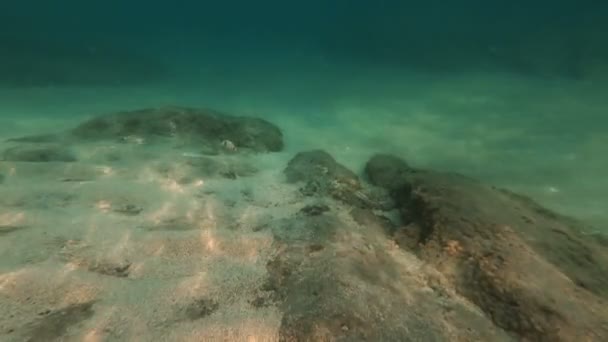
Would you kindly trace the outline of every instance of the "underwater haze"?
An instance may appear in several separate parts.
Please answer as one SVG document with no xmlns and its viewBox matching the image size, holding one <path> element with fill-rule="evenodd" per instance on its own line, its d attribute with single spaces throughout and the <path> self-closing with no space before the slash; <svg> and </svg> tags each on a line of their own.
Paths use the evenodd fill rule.
<svg viewBox="0 0 608 342">
<path fill-rule="evenodd" d="M 0 3 L 0 341 L 608 341 L 608 73 L 608 4 L 604 1 L 401 1 L 391 0 L 277 1 L 77 1 L 45 2 L 26 0 Z"/>
</svg>

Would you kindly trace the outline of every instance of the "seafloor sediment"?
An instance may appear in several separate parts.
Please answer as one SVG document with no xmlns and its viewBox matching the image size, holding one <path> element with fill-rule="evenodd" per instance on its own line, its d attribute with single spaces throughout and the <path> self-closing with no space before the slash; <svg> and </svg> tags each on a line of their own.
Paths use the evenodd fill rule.
<svg viewBox="0 0 608 342">
<path fill-rule="evenodd" d="M 0 335 L 7 341 L 99 340 L 116 341 L 142 340 L 331 341 L 608 341 L 608 240 L 577 221 L 546 209 L 529 198 L 456 174 L 419 169 L 392 155 L 377 154 L 358 170 L 350 170 L 323 150 L 302 151 L 291 157 L 281 152 L 284 145 L 281 130 L 270 122 L 201 109 L 170 107 L 108 114 L 87 121 L 65 132 L 43 132 L 38 136 L 17 137 L 1 144 L 0 158 Z"/>
</svg>

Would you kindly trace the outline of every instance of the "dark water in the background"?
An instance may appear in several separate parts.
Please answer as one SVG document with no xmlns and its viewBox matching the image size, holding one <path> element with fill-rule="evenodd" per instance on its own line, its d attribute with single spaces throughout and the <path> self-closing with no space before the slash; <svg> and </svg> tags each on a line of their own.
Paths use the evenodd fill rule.
<svg viewBox="0 0 608 342">
<path fill-rule="evenodd" d="M 123 83 L 147 81 L 172 75 L 165 56 L 185 55 L 203 49 L 238 54 L 238 59 L 247 59 L 249 54 L 271 54 L 277 51 L 298 51 L 305 54 L 321 53 L 326 58 L 365 64 L 378 64 L 417 68 L 438 72 L 502 69 L 545 77 L 596 78 L 598 73 L 605 73 L 608 51 L 605 42 L 605 34 L 608 30 L 608 6 L 605 1 L 472 1 L 408 1 L 386 0 L 372 2 L 360 0 L 311 1 L 289 2 L 276 0 L 268 1 L 76 1 L 46 2 L 27 0 L 23 1 L 4 1 L 0 6 L 0 83 L 32 84 L 43 83 Z"/>
</svg>

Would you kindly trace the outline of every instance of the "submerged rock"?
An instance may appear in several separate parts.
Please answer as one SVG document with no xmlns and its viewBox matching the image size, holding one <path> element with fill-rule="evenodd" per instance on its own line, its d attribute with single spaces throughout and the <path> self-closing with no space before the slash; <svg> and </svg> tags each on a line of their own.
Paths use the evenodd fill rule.
<svg viewBox="0 0 608 342">
<path fill-rule="evenodd" d="M 139 145 L 157 142 L 171 142 L 178 147 L 186 146 L 195 152 L 204 155 L 235 154 L 241 152 L 277 152 L 282 150 L 284 145 L 282 132 L 278 127 L 265 120 L 253 117 L 233 116 L 213 110 L 182 107 L 161 107 L 111 113 L 95 117 L 82 123 L 69 131 L 58 134 L 43 134 L 12 138 L 9 142 L 40 144 L 44 143 L 73 144 L 84 142 L 108 141 Z"/>
<path fill-rule="evenodd" d="M 104 262 L 96 262 L 88 265 L 88 271 L 96 273 L 103 275 L 121 278 L 128 277 L 131 265 L 131 263 L 127 262 L 120 263 Z"/>
<path fill-rule="evenodd" d="M 322 150 L 314 150 L 297 153 L 289 162 L 284 171 L 284 173 L 289 183 L 302 183 L 301 192 L 307 196 L 329 196 L 335 199 L 354 206 L 369 208 L 377 208 L 381 209 L 386 207 L 386 197 L 377 193 L 364 188 L 358 176 L 353 172 L 343 165 L 339 163 L 328 153 Z"/>
<path fill-rule="evenodd" d="M 279 333 L 281 341 L 331 340 L 338 341 L 572 341 L 584 338 L 594 341 L 608 340 L 608 250 L 595 238 L 582 233 L 579 223 L 543 208 L 529 199 L 459 175 L 414 169 L 398 158 L 387 155 L 377 155 L 366 164 L 367 179 L 390 192 L 404 220 L 396 223 L 374 211 L 343 200 L 332 202 L 332 209 L 315 204 L 304 205 L 294 217 L 271 223 L 278 253 L 267 263 L 268 279 L 251 305 L 258 307 L 276 305 L 283 314 Z M 364 186 L 355 175 L 321 150 L 299 153 L 284 171 L 289 182 L 315 183 L 316 189 L 311 195 L 332 195 L 329 183 L 356 180 L 359 187 Z"/>
<path fill-rule="evenodd" d="M 366 168 L 365 172 L 371 183 L 381 187 L 387 188 L 391 190 L 398 189 L 404 186 L 407 186 L 406 175 L 414 171 L 405 161 L 394 156 L 385 154 L 377 154 L 372 157 L 370 161 L 366 164 Z"/>
<path fill-rule="evenodd" d="M 391 190 L 396 201 L 401 204 L 405 221 L 413 221 L 407 228 L 415 233 L 402 235 L 413 241 L 402 241 L 401 246 L 415 253 L 420 259 L 433 265 L 448 279 L 457 292 L 479 307 L 496 325 L 520 339 L 532 341 L 572 341 L 584 339 L 596 341 L 608 340 L 608 250 L 593 238 L 582 233 L 582 224 L 552 212 L 522 196 L 486 185 L 460 175 L 411 169 L 406 163 L 394 157 L 376 156 L 369 161 L 366 168 L 370 180 Z"/>
<path fill-rule="evenodd" d="M 364 201 L 348 201 L 355 191 L 370 192 L 354 173 L 338 163 L 326 152 L 317 150 L 299 153 L 289 163 L 284 172 L 288 182 L 304 184 L 300 190 L 304 195 L 321 197 L 306 204 L 292 217 L 270 223 L 278 253 L 267 263 L 268 277 L 252 304 L 256 307 L 277 306 L 282 314 L 279 341 L 510 341 L 516 340 L 482 311 L 454 291 L 454 287 L 445 276 L 432 267 L 428 267 L 411 252 L 400 249 L 388 238 L 400 227 Z M 335 183 L 344 184 L 346 191 L 337 197 L 335 192 Z M 339 201 L 324 200 L 325 195 Z"/>
<path fill-rule="evenodd" d="M 313 150 L 311 151 L 301 152 L 292 158 L 284 171 L 288 182 L 294 182 L 303 181 L 305 182 L 312 181 L 320 183 L 334 181 L 355 186 L 359 186 L 359 179 L 354 173 L 344 166 L 336 161 L 330 154 L 322 150 Z"/>
<path fill-rule="evenodd" d="M 257 152 L 275 152 L 283 149 L 283 138 L 280 129 L 267 121 L 258 118 L 230 116 L 213 110 L 181 107 L 163 107 L 154 109 L 145 109 L 113 113 L 96 117 L 81 124 L 69 132 L 71 138 L 84 141 L 109 139 L 113 140 L 140 139 L 144 141 L 162 138 L 174 138 L 186 144 L 199 144 L 201 149 L 232 152 L 240 150 L 249 150 Z"/>
</svg>

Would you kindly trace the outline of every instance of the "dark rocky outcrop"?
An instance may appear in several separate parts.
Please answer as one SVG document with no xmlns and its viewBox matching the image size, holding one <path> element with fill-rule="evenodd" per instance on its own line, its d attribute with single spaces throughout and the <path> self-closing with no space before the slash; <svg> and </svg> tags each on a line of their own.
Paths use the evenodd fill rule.
<svg viewBox="0 0 608 342">
<path fill-rule="evenodd" d="M 305 196 L 328 196 L 348 204 L 359 207 L 370 208 L 386 208 L 388 199 L 383 192 L 379 193 L 364 188 L 357 175 L 343 165 L 339 163 L 328 153 L 322 150 L 313 150 L 297 153 L 289 162 L 284 171 L 288 183 L 302 183 L 300 190 Z"/>
<path fill-rule="evenodd" d="M 270 223 L 278 252 L 267 264 L 268 278 L 251 304 L 258 308 L 276 304 L 282 314 L 279 341 L 510 341 L 514 339 L 501 328 L 496 326 L 481 310 L 455 293 L 450 283 L 438 272 L 427 268 L 412 254 L 389 245 L 389 237 L 398 227 L 387 218 L 380 215 L 364 202 L 349 202 L 348 197 L 338 196 L 333 192 L 332 183 L 347 184 L 349 191 L 366 190 L 356 175 L 323 151 L 301 152 L 293 158 L 285 170 L 288 182 L 301 182 L 305 187 L 314 182 L 316 191 L 311 193 L 302 192 L 303 197 L 313 196 L 317 197 L 313 202 L 304 204 L 295 216 Z"/>
<path fill-rule="evenodd" d="M 288 164 L 285 173 L 288 182 L 295 182 L 302 181 L 307 182 L 312 181 L 321 183 L 324 182 L 326 183 L 334 181 L 346 184 L 352 184 L 353 187 L 359 187 L 359 180 L 355 173 L 336 161 L 330 154 L 322 150 L 314 150 L 298 153 Z"/>
<path fill-rule="evenodd" d="M 377 154 L 372 157 L 370 161 L 366 165 L 366 174 L 372 184 L 382 187 L 392 190 L 396 190 L 408 185 L 405 176 L 414 171 L 405 161 L 394 156 L 385 154 Z"/>
<path fill-rule="evenodd" d="M 330 211 L 330 209 L 327 205 L 321 204 L 312 204 L 304 207 L 300 210 L 300 213 L 307 216 L 315 216 L 320 215 L 326 212 Z"/>
<path fill-rule="evenodd" d="M 55 134 L 43 134 L 9 139 L 7 142 L 21 144 L 4 152 L 5 160 L 26 159 L 73 159 L 63 146 L 85 142 L 110 141 L 131 144 L 170 143 L 176 147 L 186 147 L 196 154 L 206 155 L 233 154 L 241 152 L 277 152 L 283 149 L 283 138 L 281 130 L 270 122 L 254 117 L 231 116 L 214 110 L 179 107 L 162 107 L 112 113 L 98 116 L 86 121 L 66 132 Z"/>
<path fill-rule="evenodd" d="M 461 175 L 414 169 L 398 158 L 387 155 L 375 155 L 366 166 L 367 179 L 390 192 L 403 218 L 402 222 L 396 223 L 368 208 L 358 206 L 332 194 L 330 183 L 357 184 L 356 190 L 365 186 L 355 175 L 322 151 L 301 152 L 290 161 L 285 173 L 289 182 L 315 183 L 317 191 L 311 193 L 320 201 L 304 205 L 295 217 L 272 223 L 278 254 L 267 264 L 268 278 L 253 305 L 257 307 L 276 305 L 283 313 L 280 331 L 280 341 L 572 341 L 579 340 L 604 341 L 608 336 L 608 253 L 598 238 L 583 234 L 579 222 L 551 212 L 525 197 L 487 185 Z M 398 244 L 394 248 L 388 242 L 390 237 Z"/>
<path fill-rule="evenodd" d="M 70 137 L 81 140 L 117 140 L 138 137 L 145 139 L 172 138 L 188 143 L 200 144 L 202 148 L 207 147 L 217 150 L 224 150 L 223 142 L 228 141 L 232 143 L 237 150 L 249 150 L 257 152 L 274 152 L 282 150 L 283 146 L 282 134 L 279 128 L 264 120 L 256 118 L 230 116 L 213 110 L 178 107 L 164 107 L 152 109 L 146 109 L 113 113 L 96 117 L 83 123 L 70 131 Z"/>
<path fill-rule="evenodd" d="M 370 180 L 389 189 L 400 203 L 405 220 L 412 223 L 404 229 L 410 231 L 400 235 L 402 247 L 412 251 L 421 259 L 433 265 L 450 280 L 459 293 L 478 306 L 497 325 L 523 341 L 575 341 L 582 340 L 599 341 L 608 340 L 608 250 L 594 238 L 583 233 L 583 226 L 574 220 L 560 216 L 544 208 L 525 197 L 492 187 L 460 175 L 411 169 L 402 160 L 386 156 L 376 156 L 369 161 L 366 171 Z"/>
</svg>

